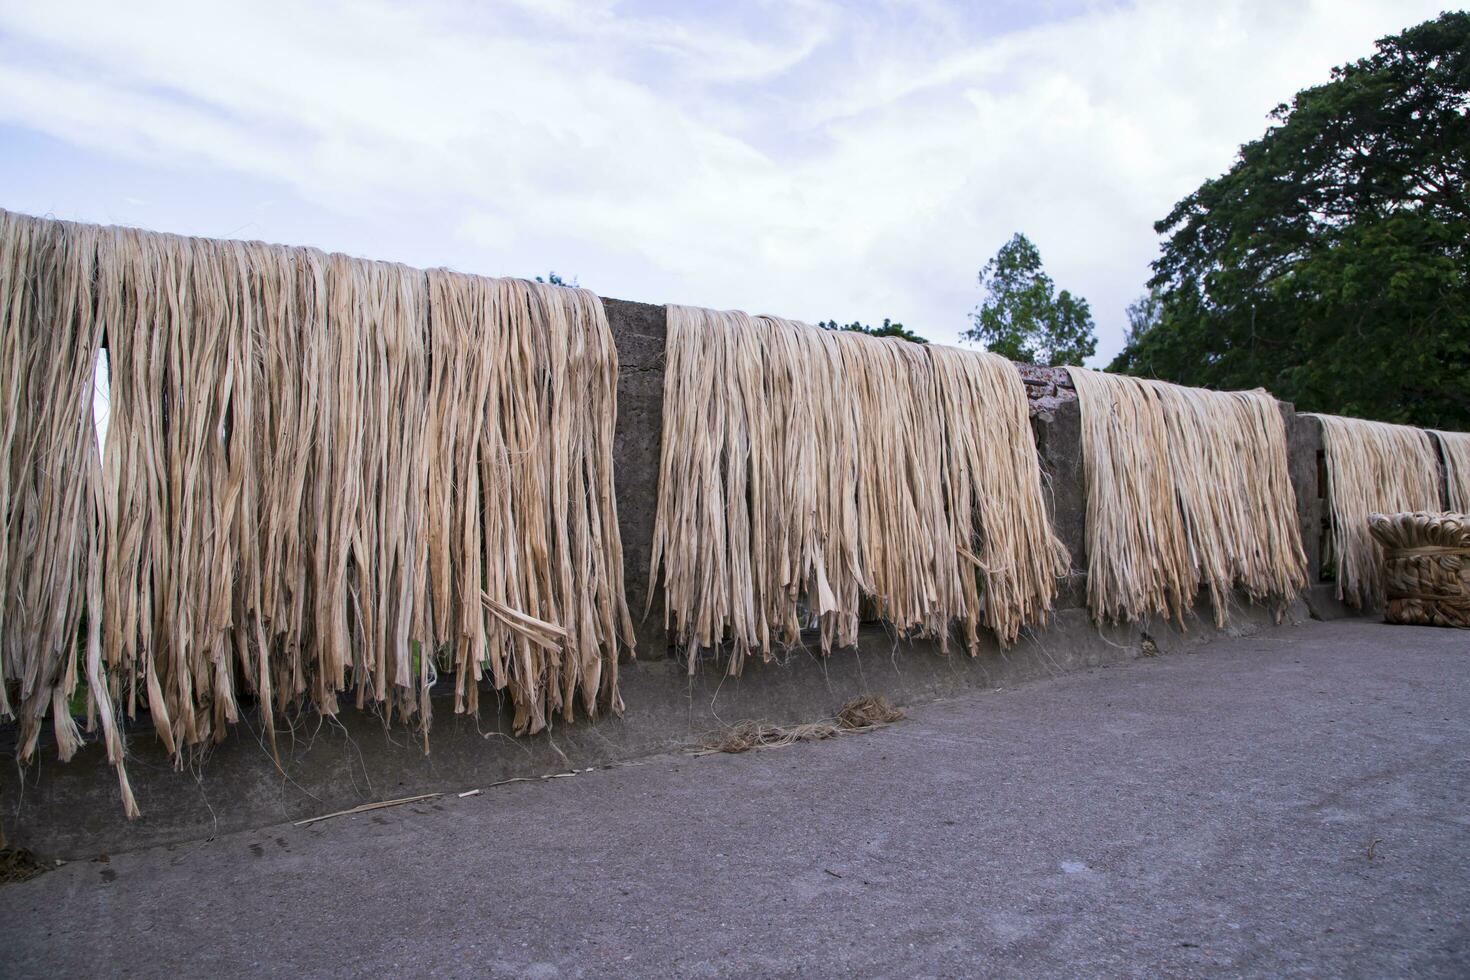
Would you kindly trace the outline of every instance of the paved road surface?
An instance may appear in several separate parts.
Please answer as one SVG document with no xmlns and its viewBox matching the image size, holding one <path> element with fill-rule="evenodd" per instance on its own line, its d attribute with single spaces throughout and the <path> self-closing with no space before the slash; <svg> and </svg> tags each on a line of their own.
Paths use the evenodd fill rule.
<svg viewBox="0 0 1470 980">
<path fill-rule="evenodd" d="M 1121 975 L 1467 975 L 1470 959 L 1470 635 L 1347 621 L 1285 629 L 1166 657 L 913 709 L 912 719 L 879 733 L 738 756 L 658 757 L 630 767 L 486 790 L 482 795 L 112 857 L 110 863 L 75 863 L 28 883 L 0 887 L 0 973 L 6 976 L 717 975 L 804 976 Z"/>
</svg>

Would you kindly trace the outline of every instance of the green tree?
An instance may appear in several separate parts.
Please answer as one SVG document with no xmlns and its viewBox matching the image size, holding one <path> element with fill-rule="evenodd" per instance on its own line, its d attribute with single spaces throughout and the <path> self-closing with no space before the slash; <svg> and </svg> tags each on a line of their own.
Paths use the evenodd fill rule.
<svg viewBox="0 0 1470 980">
<path fill-rule="evenodd" d="M 838 324 L 835 320 L 819 321 L 817 326 L 824 329 L 863 333 L 879 337 L 893 337 L 921 344 L 928 343 L 925 338 L 904 327 L 902 323 L 894 322 L 885 317 L 881 326 L 876 327 L 856 321 L 845 324 Z"/>
<path fill-rule="evenodd" d="M 539 283 L 575 288 L 579 285 L 576 277 L 566 280 L 554 271 L 550 271 L 547 277 L 536 276 L 535 281 Z"/>
<path fill-rule="evenodd" d="M 1162 290 L 1154 286 L 1145 294 L 1126 307 L 1125 311 L 1128 322 L 1125 335 L 1125 345 L 1133 345 L 1162 322 L 1163 297 Z"/>
<path fill-rule="evenodd" d="M 1095 329 L 1087 301 L 1064 290 L 1057 292 L 1053 280 L 1043 270 L 1039 251 L 1025 235 L 1017 232 L 982 269 L 978 278 L 986 296 L 972 316 L 973 327 L 962 334 L 963 339 L 984 344 L 991 351 L 1016 361 L 1056 365 L 1081 363 L 1096 351 Z"/>
<path fill-rule="evenodd" d="M 1265 136 L 1242 147 L 1230 172 L 1202 184 L 1155 226 L 1165 241 L 1150 284 L 1162 294 L 1160 323 L 1131 340 L 1111 369 L 1218 388 L 1264 387 L 1304 408 L 1447 428 L 1470 428 L 1470 202 L 1465 187 L 1470 168 L 1470 14 L 1455 11 L 1378 42 L 1376 54 L 1333 70 L 1330 82 L 1299 92 L 1289 105 L 1277 106 Z"/>
</svg>

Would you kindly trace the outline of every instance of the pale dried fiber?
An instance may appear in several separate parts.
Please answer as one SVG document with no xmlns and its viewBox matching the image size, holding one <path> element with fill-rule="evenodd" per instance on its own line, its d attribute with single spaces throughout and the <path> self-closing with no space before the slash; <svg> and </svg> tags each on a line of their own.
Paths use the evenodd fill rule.
<svg viewBox="0 0 1470 980">
<path fill-rule="evenodd" d="M 452 645 L 456 669 L 456 710 L 477 710 L 476 679 L 485 674 L 511 693 L 517 731 L 539 732 L 557 715 L 571 719 L 578 700 L 590 718 L 602 703 L 621 713 L 617 684 L 617 640 L 633 647 L 633 628 L 625 602 L 611 455 L 616 407 L 617 357 L 601 301 L 589 291 L 433 270 L 429 274 L 429 333 L 434 354 L 429 403 L 429 443 L 436 451 L 429 467 L 429 578 L 437 643 Z M 527 616 L 555 626 L 525 622 Z"/>
<path fill-rule="evenodd" d="M 418 724 L 428 744 L 429 692 L 440 666 L 456 669 L 457 711 L 475 711 L 481 677 L 509 695 L 518 732 L 538 732 L 558 716 L 622 709 L 617 690 L 618 640 L 632 648 L 611 470 L 618 361 L 600 299 L 586 291 L 373 262 L 304 249 L 63 223 L 0 212 L 0 453 L 0 586 L 0 716 L 19 718 L 21 761 L 33 757 L 42 720 L 50 713 L 63 758 L 81 743 L 68 704 L 82 674 L 131 814 L 117 714 L 145 710 L 178 765 L 191 745 L 223 738 L 252 695 L 271 741 L 282 713 L 303 704 L 333 715 L 341 697 Z M 109 435 L 101 463 L 92 421 L 92 382 L 105 334 L 111 375 Z"/>
<path fill-rule="evenodd" d="M 691 755 L 701 756 L 719 753 L 741 753 L 755 749 L 784 747 L 798 742 L 825 740 L 845 735 L 871 732 L 907 718 L 904 710 L 893 707 L 883 695 L 861 695 L 844 703 L 832 720 L 789 725 L 782 725 L 756 720 L 746 720 L 707 735 L 700 745 L 688 750 Z"/>
<path fill-rule="evenodd" d="M 773 648 L 795 646 L 805 626 L 819 628 L 821 650 L 853 646 L 863 617 L 884 619 L 900 632 L 936 637 L 946 646 L 952 624 L 964 623 L 968 649 L 977 650 L 981 623 L 1012 643 L 1023 623 L 1046 616 L 1067 562 L 1045 507 L 1023 385 L 1007 361 L 992 355 L 827 330 L 773 317 L 669 306 L 659 497 L 650 572 L 651 595 L 663 571 L 667 622 L 675 641 L 689 647 L 692 671 L 699 651 L 730 644 L 729 671 L 738 674 L 750 652 L 769 659 Z"/>
<path fill-rule="evenodd" d="M 34 756 L 45 717 L 50 714 L 60 757 L 68 760 L 81 745 L 81 734 L 72 716 L 70 699 L 84 673 L 89 729 L 99 724 L 107 755 L 117 772 L 124 809 L 130 817 L 138 813 L 123 763 L 124 750 L 107 666 L 103 663 L 101 550 L 104 545 L 102 474 L 92 419 L 93 380 L 103 333 L 93 291 L 99 229 L 0 213 L 0 309 L 4 316 L 4 447 L 6 464 L 0 494 L 4 523 L 4 550 L 0 557 L 0 689 L 0 716 L 18 718 L 18 755 L 23 761 Z"/>
<path fill-rule="evenodd" d="M 963 621 L 968 647 L 975 649 L 980 623 L 995 632 L 1006 645 L 1015 641 L 1024 625 L 1045 620 L 1057 593 L 1058 579 L 1069 571 L 1071 557 L 1054 532 L 1042 487 L 1040 467 L 1025 386 L 1013 364 L 998 355 L 931 344 L 925 346 L 936 372 L 943 429 L 945 500 L 957 553 L 976 573 L 968 574 L 962 564 Z"/>
<path fill-rule="evenodd" d="M 1358 608 L 1376 608 L 1383 604 L 1382 553 L 1370 534 L 1369 519 L 1373 513 L 1431 512 L 1442 509 L 1437 451 L 1427 431 L 1413 427 L 1325 414 L 1308 414 L 1321 423 L 1327 475 L 1327 495 L 1331 517 L 1330 558 L 1334 566 L 1337 597 Z"/>
<path fill-rule="evenodd" d="M 1086 537 L 1089 606 L 1096 620 L 1134 620 L 1153 614 L 1182 620 L 1203 587 L 1210 592 L 1216 626 L 1226 625 L 1231 591 L 1282 607 L 1306 585 L 1306 566 L 1288 471 L 1285 424 L 1277 404 L 1265 391 L 1217 392 L 1069 367 L 1079 397 L 1086 492 Z"/>
<path fill-rule="evenodd" d="M 1460 432 L 1447 432 L 1434 430 L 1433 433 L 1439 443 L 1445 465 L 1449 509 L 1463 514 L 1470 513 L 1470 433 Z"/>
<path fill-rule="evenodd" d="M 1470 628 L 1470 515 L 1427 512 L 1370 516 L 1370 529 L 1373 539 L 1384 553 L 1385 619 L 1392 623 Z"/>
</svg>

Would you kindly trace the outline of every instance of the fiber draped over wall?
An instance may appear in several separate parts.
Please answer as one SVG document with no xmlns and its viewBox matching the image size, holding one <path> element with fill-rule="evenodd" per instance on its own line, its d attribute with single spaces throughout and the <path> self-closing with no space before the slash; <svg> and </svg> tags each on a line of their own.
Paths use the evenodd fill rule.
<svg viewBox="0 0 1470 980">
<path fill-rule="evenodd" d="M 1332 529 L 1331 538 L 1338 598 L 1358 608 L 1379 607 L 1384 599 L 1381 550 L 1371 537 L 1368 517 L 1373 514 L 1440 510 L 1442 506 L 1437 453 L 1428 431 L 1413 427 L 1324 414 L 1309 414 L 1322 425 Z"/>
<path fill-rule="evenodd" d="M 0 401 L 4 410 L 0 425 L 0 588 L 0 718 L 20 720 L 19 756 L 32 758 L 49 711 L 61 759 L 69 759 L 81 745 L 81 734 L 72 717 L 69 701 L 81 678 L 87 691 L 89 722 L 100 724 L 109 760 L 116 767 L 125 811 L 138 812 L 123 766 L 123 748 L 108 670 L 104 665 L 101 634 L 103 584 L 100 553 L 105 534 L 100 465 L 92 420 L 93 372 L 103 334 L 93 290 L 99 229 L 45 222 L 0 211 Z"/>
<path fill-rule="evenodd" d="M 951 623 L 963 623 L 969 649 L 977 649 L 981 623 L 1012 643 L 1022 625 L 1048 612 L 1067 559 L 1046 512 L 1023 384 L 1008 361 L 992 355 L 826 330 L 779 318 L 669 306 L 659 497 L 650 573 L 650 594 L 664 568 L 666 616 L 675 640 L 698 651 L 731 642 L 730 672 L 738 674 L 751 651 L 769 659 L 773 646 L 792 647 L 810 622 L 820 626 L 822 651 L 853 645 L 865 614 L 946 644 Z"/>
<path fill-rule="evenodd" d="M 1470 514 L 1470 433 L 1436 431 L 1432 432 L 1439 442 L 1446 469 L 1446 479 L 1449 510 L 1462 514 Z"/>
<path fill-rule="evenodd" d="M 1285 603 L 1307 585 L 1306 566 L 1288 470 L 1285 424 L 1276 402 L 1264 391 L 1216 392 L 1069 367 L 1080 401 L 1084 474 L 1087 492 L 1086 537 L 1089 605 L 1096 621 L 1137 619 L 1153 613 L 1182 620 L 1202 585 L 1210 591 L 1217 627 L 1226 624 L 1229 593 L 1238 588 L 1254 599 Z"/>
<path fill-rule="evenodd" d="M 279 714 L 304 702 L 332 715 L 342 695 L 418 724 L 428 744 L 429 689 L 441 664 L 456 669 L 456 711 L 474 712 L 482 675 L 510 695 L 517 730 L 528 734 L 576 711 L 617 710 L 617 640 L 632 648 L 611 469 L 618 361 L 599 298 L 587 291 L 405 267 L 294 248 L 47 221 L 0 212 L 0 321 L 4 390 L 0 636 L 0 717 L 19 717 L 22 761 L 32 758 L 48 705 L 63 759 L 79 744 L 68 706 L 81 670 L 131 812 L 116 714 L 146 706 L 159 736 L 181 764 L 185 747 L 223 736 L 240 714 L 242 693 L 255 696 L 272 740 Z M 100 464 L 92 418 L 93 374 L 105 334 L 111 377 L 109 434 Z"/>
</svg>

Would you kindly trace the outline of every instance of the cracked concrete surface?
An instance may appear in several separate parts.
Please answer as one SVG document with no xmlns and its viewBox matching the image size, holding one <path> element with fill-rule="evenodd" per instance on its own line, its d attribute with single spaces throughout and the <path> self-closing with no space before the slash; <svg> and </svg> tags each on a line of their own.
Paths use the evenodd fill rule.
<svg viewBox="0 0 1470 980">
<path fill-rule="evenodd" d="M 784 976 L 1145 975 L 1466 975 L 1470 962 L 1470 635 L 1346 620 L 1283 629 L 997 691 L 979 691 L 913 709 L 910 720 L 873 734 L 738 756 L 660 756 L 571 778 L 487 788 L 482 794 L 148 850 L 68 865 L 32 881 L 0 888 L 4 975 L 356 976 L 368 971 L 447 976 Z"/>
</svg>

